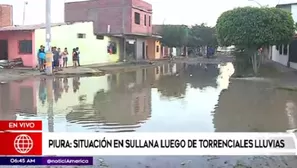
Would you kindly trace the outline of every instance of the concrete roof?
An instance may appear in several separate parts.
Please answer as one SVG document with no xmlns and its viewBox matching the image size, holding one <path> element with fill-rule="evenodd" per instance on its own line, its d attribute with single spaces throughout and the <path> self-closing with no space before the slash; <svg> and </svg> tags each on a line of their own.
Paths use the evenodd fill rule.
<svg viewBox="0 0 297 168">
<path fill-rule="evenodd" d="M 42 29 L 46 28 L 46 26 L 43 22 L 42 24 L 30 25 L 18 25 L 3 27 L 0 28 L 0 32 L 3 31 L 32 31 L 36 29 Z M 52 23 L 51 26 L 53 27 L 58 26 L 67 25 L 67 23 Z"/>
<path fill-rule="evenodd" d="M 297 5 L 297 2 L 293 2 L 295 3 L 289 3 L 281 4 L 277 4 L 276 7 L 283 6 L 293 5 Z"/>
</svg>

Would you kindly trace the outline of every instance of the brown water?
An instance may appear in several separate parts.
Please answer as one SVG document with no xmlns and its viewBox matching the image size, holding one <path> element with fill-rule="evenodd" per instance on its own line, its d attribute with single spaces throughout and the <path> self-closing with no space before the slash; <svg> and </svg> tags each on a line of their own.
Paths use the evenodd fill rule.
<svg viewBox="0 0 297 168">
<path fill-rule="evenodd" d="M 191 132 L 236 131 L 274 132 L 297 128 L 296 122 L 297 104 L 297 92 L 275 90 L 270 82 L 243 80 L 232 80 L 229 85 L 230 77 L 234 70 L 232 64 L 218 65 L 196 65 L 177 64 L 173 65 L 165 65 L 157 68 L 141 69 L 137 71 L 102 76 L 98 77 L 30 79 L 22 81 L 17 81 L 0 85 L 0 119 L 43 119 L 45 131 L 84 131 L 107 132 L 123 132 L 142 131 L 146 132 L 179 131 Z M 50 105 L 51 99 L 53 103 L 52 111 Z"/>
<path fill-rule="evenodd" d="M 246 80 L 229 80 L 234 71 L 232 63 L 218 65 L 196 65 L 178 64 L 166 65 L 155 68 L 141 69 L 137 71 L 113 74 L 97 77 L 30 79 L 22 81 L 16 81 L 0 85 L 0 118 L 13 120 L 30 119 L 36 119 L 43 120 L 44 126 L 44 131 L 69 132 L 169 132 L 177 131 L 192 132 L 274 132 L 297 128 L 297 92 L 283 91 L 274 89 L 271 82 Z M 162 165 L 168 162 L 172 163 L 181 162 L 188 159 L 193 160 L 193 157 L 166 158 L 142 157 L 121 157 L 109 159 L 115 165 L 128 165 L 132 167 L 142 167 L 137 163 L 155 162 Z M 202 157 L 196 158 L 197 164 L 214 165 L 213 167 L 227 166 L 231 164 L 231 159 L 235 165 L 234 157 L 222 157 L 218 160 Z M 284 162 L 279 161 L 269 167 L 272 167 Z M 260 163 L 265 162 L 269 158 L 264 158 Z"/>
</svg>

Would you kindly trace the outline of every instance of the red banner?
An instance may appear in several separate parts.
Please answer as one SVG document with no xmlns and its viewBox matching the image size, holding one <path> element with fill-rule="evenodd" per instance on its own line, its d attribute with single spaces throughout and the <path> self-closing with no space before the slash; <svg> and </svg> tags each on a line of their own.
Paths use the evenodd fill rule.
<svg viewBox="0 0 297 168">
<path fill-rule="evenodd" d="M 37 155 L 42 155 L 42 133 L 30 133 L 26 132 L 26 133 L 19 132 L 9 133 L 11 132 L 8 132 L 4 133 L 0 133 L 0 155 L 32 155 L 30 156 Z"/>
<path fill-rule="evenodd" d="M 6 120 L 4 121 L 0 121 L 0 131 L 32 131 L 42 131 L 42 121 L 30 121 L 32 120 L 17 121 L 11 120 L 13 121 Z"/>
</svg>

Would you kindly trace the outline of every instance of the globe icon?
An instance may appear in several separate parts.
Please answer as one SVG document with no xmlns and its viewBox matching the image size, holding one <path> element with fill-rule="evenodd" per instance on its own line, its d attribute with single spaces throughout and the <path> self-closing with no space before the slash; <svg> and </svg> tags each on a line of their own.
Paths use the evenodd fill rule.
<svg viewBox="0 0 297 168">
<path fill-rule="evenodd" d="M 33 141 L 30 136 L 25 134 L 20 134 L 22 135 L 19 135 L 15 138 L 14 143 L 14 147 L 16 151 L 22 154 L 25 154 L 29 152 L 33 147 Z"/>
</svg>

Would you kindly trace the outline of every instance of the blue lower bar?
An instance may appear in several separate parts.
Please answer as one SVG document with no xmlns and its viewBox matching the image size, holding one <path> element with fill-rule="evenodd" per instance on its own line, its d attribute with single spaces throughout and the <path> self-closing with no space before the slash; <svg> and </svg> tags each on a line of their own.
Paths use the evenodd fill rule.
<svg viewBox="0 0 297 168">
<path fill-rule="evenodd" d="M 42 157 L 0 157 L 0 165 L 42 165 L 43 163 Z"/>
<path fill-rule="evenodd" d="M 68 165 L 78 166 L 93 165 L 93 157 L 0 157 L 0 165 L 17 165 L 22 166 L 29 165 L 51 165 L 62 166 L 62 165 L 66 166 Z"/>
</svg>

